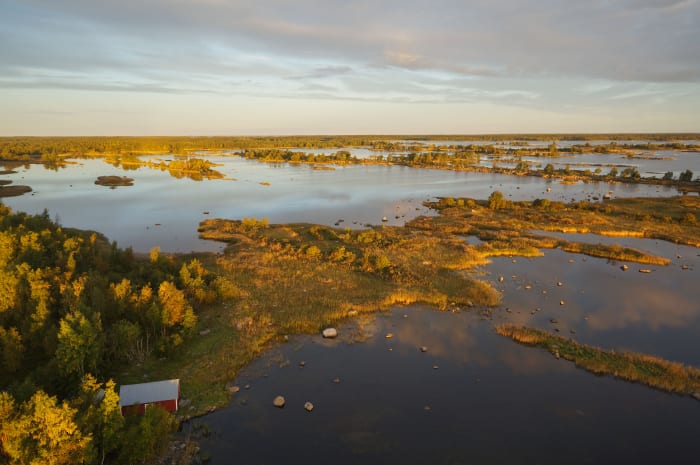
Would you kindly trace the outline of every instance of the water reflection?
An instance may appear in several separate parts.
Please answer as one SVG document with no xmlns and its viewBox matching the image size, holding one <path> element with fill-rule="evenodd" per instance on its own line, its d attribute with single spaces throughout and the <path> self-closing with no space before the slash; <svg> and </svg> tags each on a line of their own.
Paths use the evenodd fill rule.
<svg viewBox="0 0 700 465">
<path fill-rule="evenodd" d="M 695 349 L 700 331 L 700 308 L 697 304 L 697 275 L 695 270 L 700 263 L 696 248 L 660 243 L 658 248 L 653 247 L 655 241 L 637 240 L 628 242 L 644 242 L 644 250 L 671 258 L 673 263 L 666 267 L 652 267 L 653 273 L 639 273 L 637 269 L 649 267 L 627 262 L 630 270 L 622 271 L 619 265 L 626 263 L 571 254 L 557 250 L 547 250 L 542 258 L 526 259 L 497 258 L 487 267 L 494 285 L 503 292 L 503 307 L 494 313 L 493 318 L 496 323 L 509 322 L 560 332 L 565 337 L 575 331 L 575 339 L 585 343 L 612 348 L 622 348 L 649 353 L 681 362 L 700 366 L 700 359 Z M 680 253 L 681 258 L 665 253 L 670 249 Z M 505 277 L 501 284 L 497 279 L 498 275 Z M 684 270 L 680 263 L 692 265 Z"/>
<path fill-rule="evenodd" d="M 697 402 L 620 381 L 593 376 L 541 350 L 523 347 L 493 333 L 489 322 L 481 320 L 477 312 L 453 314 L 412 307 L 376 317 L 371 326 L 371 340 L 361 344 L 336 343 L 331 346 L 321 345 L 319 336 L 301 337 L 253 363 L 237 380 L 240 386 L 250 382 L 251 388 L 238 393 L 229 407 L 202 418 L 217 434 L 202 445 L 212 455 L 212 463 L 328 463 L 400 463 L 404 464 L 491 463 L 664 463 L 691 460 L 700 450 L 700 445 L 694 440 Z M 287 400 L 287 406 L 281 410 L 272 406 L 272 399 L 281 393 Z M 301 407 L 306 400 L 316 406 L 310 414 Z M 291 363 L 280 368 L 279 359 L 288 359 Z M 430 344 L 425 354 L 417 348 Z M 386 340 L 385 333 L 392 332 L 394 337 Z"/>
</svg>

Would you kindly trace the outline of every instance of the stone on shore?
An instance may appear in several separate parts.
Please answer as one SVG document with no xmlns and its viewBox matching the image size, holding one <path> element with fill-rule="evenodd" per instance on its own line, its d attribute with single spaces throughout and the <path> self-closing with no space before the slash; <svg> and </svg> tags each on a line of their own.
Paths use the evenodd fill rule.
<svg viewBox="0 0 700 465">
<path fill-rule="evenodd" d="M 334 328 L 327 328 L 322 331 L 322 336 L 325 338 L 333 338 L 337 337 L 338 333 L 336 329 Z"/>
</svg>

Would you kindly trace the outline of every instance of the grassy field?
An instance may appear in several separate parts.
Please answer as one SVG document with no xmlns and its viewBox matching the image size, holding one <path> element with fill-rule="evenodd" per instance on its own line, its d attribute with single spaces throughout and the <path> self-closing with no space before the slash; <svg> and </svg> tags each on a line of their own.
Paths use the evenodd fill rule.
<svg viewBox="0 0 700 465">
<path fill-rule="evenodd" d="M 573 362 L 578 366 L 593 373 L 601 375 L 611 375 L 617 378 L 644 384 L 665 391 L 683 394 L 694 394 L 700 392 L 700 370 L 682 364 L 643 354 L 602 349 L 578 343 L 573 340 L 551 334 L 545 331 L 520 326 L 508 325 L 501 325 L 496 328 L 498 333 L 524 345 L 544 348 L 556 356 Z"/>
</svg>

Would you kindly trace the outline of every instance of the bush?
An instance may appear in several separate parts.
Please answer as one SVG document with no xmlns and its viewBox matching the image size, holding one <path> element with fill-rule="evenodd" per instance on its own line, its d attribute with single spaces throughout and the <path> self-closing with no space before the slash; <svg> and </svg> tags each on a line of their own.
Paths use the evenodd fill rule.
<svg viewBox="0 0 700 465">
<path fill-rule="evenodd" d="M 507 207 L 507 201 L 499 190 L 495 191 L 489 196 L 488 201 L 489 208 L 493 210 L 503 209 Z"/>
</svg>

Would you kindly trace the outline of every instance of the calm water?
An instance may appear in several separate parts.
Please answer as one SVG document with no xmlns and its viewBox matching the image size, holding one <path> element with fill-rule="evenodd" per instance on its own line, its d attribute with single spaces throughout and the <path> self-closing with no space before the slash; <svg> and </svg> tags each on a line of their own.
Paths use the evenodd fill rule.
<svg viewBox="0 0 700 465">
<path fill-rule="evenodd" d="M 480 319 L 476 313 L 442 313 L 414 307 L 381 315 L 363 328 L 370 338 L 362 343 L 322 340 L 319 336 L 298 338 L 249 366 L 236 382 L 251 385 L 234 396 L 229 407 L 198 420 L 206 423 L 215 433 L 202 447 L 212 455 L 212 464 L 341 463 L 461 464 L 466 463 L 509 464 L 693 463 L 700 452 L 700 444 L 696 439 L 700 402 L 605 377 L 595 377 L 541 350 L 523 347 L 492 332 L 491 322 Z M 287 404 L 283 410 L 272 407 L 272 399 L 279 394 L 285 396 Z M 309 400 L 315 408 L 310 414 L 302 407 Z M 418 350 L 423 344 L 429 350 L 423 354 Z M 393 339 L 384 339 L 387 332 L 393 333 Z"/>
<path fill-rule="evenodd" d="M 77 164 L 53 172 L 40 165 L 31 165 L 3 178 L 32 186 L 34 193 L 2 200 L 16 210 L 38 213 L 46 209 L 65 226 L 101 231 L 124 247 L 130 246 L 136 251 L 145 252 L 156 246 L 169 252 L 219 251 L 223 245 L 198 239 L 196 230 L 200 221 L 209 217 L 240 219 L 246 217 L 267 218 L 272 222 L 308 222 L 333 225 L 341 218 L 343 227 L 359 228 L 366 224 L 380 224 L 385 216 L 389 225 L 400 225 L 420 214 L 433 214 L 422 206 L 422 202 L 440 196 L 462 196 L 485 199 L 495 190 L 500 190 L 509 198 L 516 200 L 543 198 L 566 201 L 586 199 L 614 190 L 616 196 L 668 196 L 677 194 L 675 188 L 605 183 L 565 185 L 535 177 L 515 177 L 502 175 L 419 169 L 396 166 L 348 166 L 329 171 L 316 171 L 310 165 L 266 164 L 231 156 L 218 156 L 210 159 L 223 165 L 217 168 L 227 178 L 198 181 L 172 178 L 168 173 L 145 168 L 126 171 L 99 160 L 77 160 Z M 126 175 L 135 179 L 134 186 L 113 189 L 93 184 L 100 175 Z"/>
</svg>

